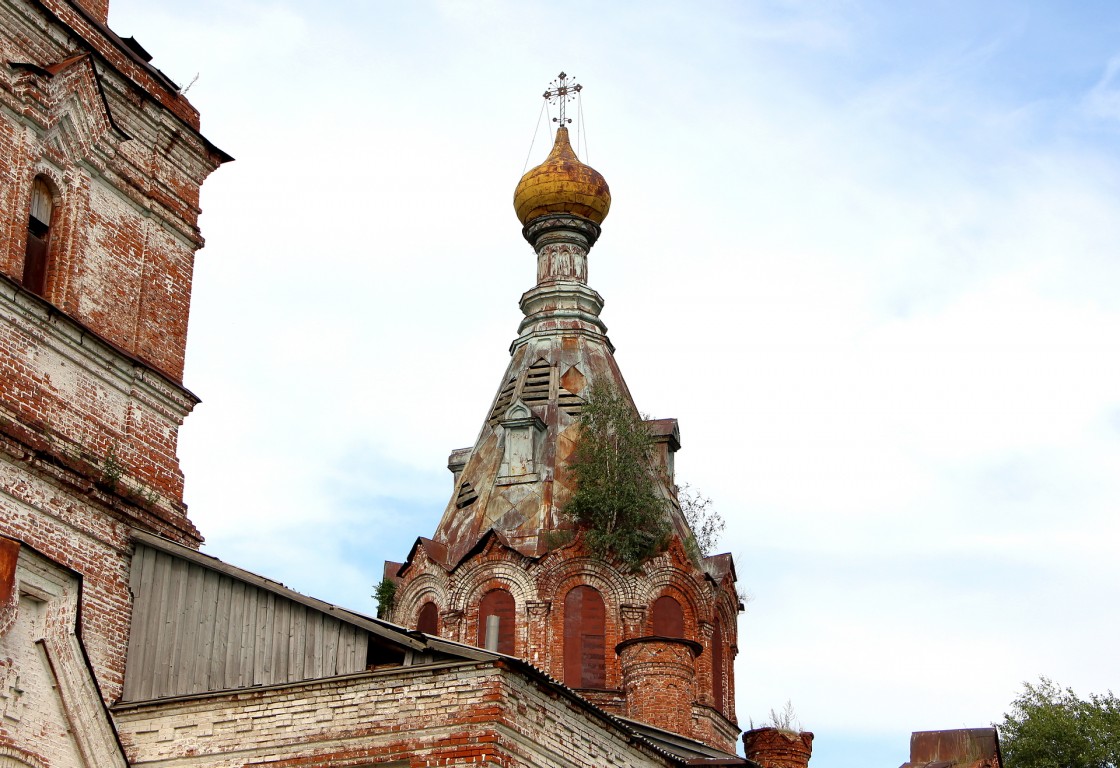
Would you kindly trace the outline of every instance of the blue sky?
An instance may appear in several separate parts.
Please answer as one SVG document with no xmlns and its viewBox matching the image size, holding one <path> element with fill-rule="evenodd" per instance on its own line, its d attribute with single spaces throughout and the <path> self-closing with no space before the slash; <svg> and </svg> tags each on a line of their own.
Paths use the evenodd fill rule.
<svg viewBox="0 0 1120 768">
<path fill-rule="evenodd" d="M 744 727 L 791 700 L 805 728 L 817 733 L 814 767 L 893 766 L 906 761 L 910 730 L 984 726 L 1000 718 L 1022 682 L 1045 674 L 1084 693 L 1116 688 L 1120 557 L 1120 258 L 1120 8 L 1108 3 L 746 3 L 326 2 L 113 0 L 109 22 L 121 35 L 135 35 L 175 81 L 189 84 L 206 136 L 238 159 L 206 182 L 186 381 L 204 400 L 180 433 L 189 504 L 211 553 L 322 598 L 368 612 L 383 560 L 403 558 L 416 535 L 430 535 L 451 491 L 447 452 L 473 442 L 502 373 L 535 267 L 509 203 L 532 143 L 543 89 L 563 69 L 584 83 L 582 146 L 611 185 L 614 206 L 590 259 L 590 282 L 608 301 L 603 314 L 631 389 L 644 412 L 681 419 L 678 476 L 707 493 L 729 522 L 724 540 L 751 600 L 739 626 L 738 713 Z M 543 130 L 532 145 L 538 163 L 549 145 Z"/>
</svg>

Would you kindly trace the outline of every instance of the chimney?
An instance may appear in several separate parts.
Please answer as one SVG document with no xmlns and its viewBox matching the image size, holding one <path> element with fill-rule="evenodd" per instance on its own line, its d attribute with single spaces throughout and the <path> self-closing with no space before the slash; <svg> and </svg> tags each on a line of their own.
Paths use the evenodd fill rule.
<svg viewBox="0 0 1120 768">
<path fill-rule="evenodd" d="M 745 756 L 765 768 L 807 768 L 811 756 L 814 734 L 810 732 L 796 732 L 770 727 L 763 727 L 744 732 L 743 737 Z"/>
<path fill-rule="evenodd" d="M 911 733 L 910 762 L 904 764 L 904 768 L 928 765 L 932 763 L 950 764 L 955 768 L 1000 768 L 1002 764 L 997 730 L 990 728 L 981 728 L 917 732 Z"/>
</svg>

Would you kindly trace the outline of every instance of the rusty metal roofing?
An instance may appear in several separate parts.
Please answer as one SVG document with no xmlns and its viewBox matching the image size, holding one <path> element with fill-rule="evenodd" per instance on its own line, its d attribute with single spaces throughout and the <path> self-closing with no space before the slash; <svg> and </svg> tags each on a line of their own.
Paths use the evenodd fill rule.
<svg viewBox="0 0 1120 768">
<path fill-rule="evenodd" d="M 911 733 L 910 760 L 901 768 L 1000 768 L 1002 761 L 996 728 L 980 728 L 917 732 Z"/>
</svg>

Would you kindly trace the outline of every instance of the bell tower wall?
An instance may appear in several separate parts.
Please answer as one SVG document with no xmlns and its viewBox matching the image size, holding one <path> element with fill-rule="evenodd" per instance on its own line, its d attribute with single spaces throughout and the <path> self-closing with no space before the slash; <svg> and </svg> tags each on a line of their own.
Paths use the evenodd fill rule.
<svg viewBox="0 0 1120 768">
<path fill-rule="evenodd" d="M 199 400 L 182 383 L 194 255 L 203 243 L 198 227 L 200 185 L 228 156 L 200 135 L 198 115 L 173 82 L 149 64 L 150 57 L 135 41 L 125 42 L 106 26 L 107 0 L 0 0 L 0 532 L 81 575 L 81 638 L 106 703 L 120 696 L 130 613 L 128 581 L 132 529 L 142 529 L 197 549 L 202 537 L 187 516 L 177 452 L 178 429 Z"/>
</svg>

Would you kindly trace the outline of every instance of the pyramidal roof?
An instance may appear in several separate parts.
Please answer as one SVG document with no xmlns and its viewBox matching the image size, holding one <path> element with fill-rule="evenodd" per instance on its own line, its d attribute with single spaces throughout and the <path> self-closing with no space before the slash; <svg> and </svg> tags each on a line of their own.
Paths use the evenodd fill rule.
<svg viewBox="0 0 1120 768">
<path fill-rule="evenodd" d="M 634 405 L 600 317 L 603 297 L 587 286 L 587 258 L 610 204 L 610 193 L 603 176 L 578 160 L 571 148 L 566 127 L 560 127 L 549 159 L 524 175 L 515 192 L 514 206 L 524 225 L 523 234 L 537 255 L 537 284 L 521 296 L 520 307 L 525 316 L 511 348 L 511 358 L 473 448 L 454 450 L 449 459 L 449 469 L 456 475 L 453 493 L 432 539 L 450 567 L 459 562 L 492 530 L 509 546 L 530 557 L 543 554 L 556 533 L 574 527 L 562 512 L 572 493 L 572 480 L 565 468 L 577 440 L 581 410 L 592 385 L 607 383 Z M 672 502 L 674 528 L 683 538 L 687 530 L 672 488 L 672 454 L 680 446 L 676 420 L 666 419 L 649 422 L 665 472 L 660 473 L 661 493 Z"/>
</svg>

